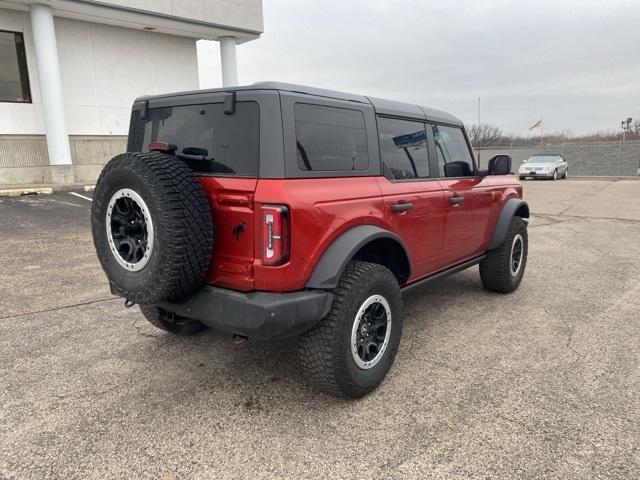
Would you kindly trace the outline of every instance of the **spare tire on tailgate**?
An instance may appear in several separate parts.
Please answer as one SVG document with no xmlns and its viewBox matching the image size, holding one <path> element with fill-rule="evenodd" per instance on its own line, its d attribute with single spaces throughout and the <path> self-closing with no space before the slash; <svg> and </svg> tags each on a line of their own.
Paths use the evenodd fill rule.
<svg viewBox="0 0 640 480">
<path fill-rule="evenodd" d="M 98 257 L 114 293 L 136 303 L 147 304 L 178 300 L 184 297 L 200 285 L 209 266 L 213 242 L 213 227 L 210 207 L 203 190 L 195 176 L 186 164 L 176 157 L 157 152 L 144 153 L 127 153 L 116 156 L 105 166 L 97 182 L 91 212 L 93 238 Z"/>
</svg>

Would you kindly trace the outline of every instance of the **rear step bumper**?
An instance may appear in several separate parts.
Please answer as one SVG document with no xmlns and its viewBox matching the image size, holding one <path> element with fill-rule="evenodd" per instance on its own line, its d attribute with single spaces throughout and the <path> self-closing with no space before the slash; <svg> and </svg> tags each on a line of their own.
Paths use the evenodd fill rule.
<svg viewBox="0 0 640 480">
<path fill-rule="evenodd" d="M 334 296 L 329 292 L 321 290 L 307 290 L 289 293 L 249 292 L 245 293 L 206 285 L 185 301 L 178 303 L 162 303 L 155 305 L 181 316 L 198 320 L 210 327 L 219 329 L 232 333 L 260 339 L 282 338 L 296 335 L 307 331 L 328 313 Z"/>
</svg>

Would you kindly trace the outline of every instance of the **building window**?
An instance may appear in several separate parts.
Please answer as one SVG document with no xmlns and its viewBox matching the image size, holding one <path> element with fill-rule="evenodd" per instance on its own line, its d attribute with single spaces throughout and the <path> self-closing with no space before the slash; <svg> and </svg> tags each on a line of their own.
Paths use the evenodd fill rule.
<svg viewBox="0 0 640 480">
<path fill-rule="evenodd" d="M 364 117 L 361 111 L 349 109 L 298 103 L 295 106 L 295 123 L 298 167 L 303 171 L 333 171 L 366 170 L 368 166 L 368 150 Z"/>
<path fill-rule="evenodd" d="M 13 102 L 30 103 L 31 99 L 24 41 L 22 33 L 2 31 L 0 31 L 0 64 L 3 68 L 0 68 L 0 102 Z"/>
</svg>

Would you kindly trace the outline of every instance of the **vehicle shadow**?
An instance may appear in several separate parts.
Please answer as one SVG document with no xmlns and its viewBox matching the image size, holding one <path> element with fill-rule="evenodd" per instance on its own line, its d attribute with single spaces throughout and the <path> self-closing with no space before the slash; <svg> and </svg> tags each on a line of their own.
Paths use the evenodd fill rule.
<svg viewBox="0 0 640 480">
<path fill-rule="evenodd" d="M 161 356 L 164 362 L 180 369 L 180 375 L 173 380 L 182 383 L 178 390 L 192 392 L 181 396 L 178 402 L 189 402 L 193 395 L 206 393 L 214 395 L 224 392 L 245 398 L 239 406 L 244 409 L 278 409 L 283 396 L 298 396 L 320 407 L 341 401 L 320 393 L 311 386 L 301 369 L 297 351 L 298 339 L 294 338 L 267 341 L 249 340 L 241 344 L 234 344 L 231 334 L 210 330 L 194 337 L 177 337 L 172 335 L 151 333 L 153 340 L 148 342 L 149 363 L 155 363 L 157 354 Z M 449 317 L 448 310 L 453 304 L 458 308 L 478 308 L 478 303 L 484 296 L 488 304 L 493 294 L 483 291 L 476 268 L 423 286 L 416 287 L 403 296 L 404 310 L 405 334 L 421 338 L 425 335 L 438 335 L 441 330 L 433 328 L 434 323 L 446 323 Z M 406 337 L 403 341 L 405 346 L 411 343 Z M 438 338 L 430 339 L 438 343 Z"/>
</svg>

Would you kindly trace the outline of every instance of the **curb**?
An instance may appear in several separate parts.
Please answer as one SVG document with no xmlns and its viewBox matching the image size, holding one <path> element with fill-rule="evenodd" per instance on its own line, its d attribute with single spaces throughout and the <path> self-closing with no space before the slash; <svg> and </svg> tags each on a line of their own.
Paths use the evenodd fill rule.
<svg viewBox="0 0 640 480">
<path fill-rule="evenodd" d="M 53 188 L 49 187 L 38 187 L 34 188 L 20 188 L 4 189 L 0 189 L 0 196 L 7 196 L 11 197 L 25 195 L 49 194 L 53 193 Z"/>
<path fill-rule="evenodd" d="M 575 179 L 576 180 L 595 180 L 612 181 L 629 180 L 636 181 L 640 181 L 640 176 L 598 176 L 576 175 L 570 175 L 567 180 Z"/>
<path fill-rule="evenodd" d="M 51 194 L 55 192 L 74 190 L 82 190 L 85 192 L 93 192 L 95 189 L 95 185 L 73 184 L 63 184 L 65 185 L 36 186 L 14 187 L 8 187 L 4 188 L 0 185 L 0 197 L 5 196 L 11 197 L 27 195 Z"/>
</svg>

